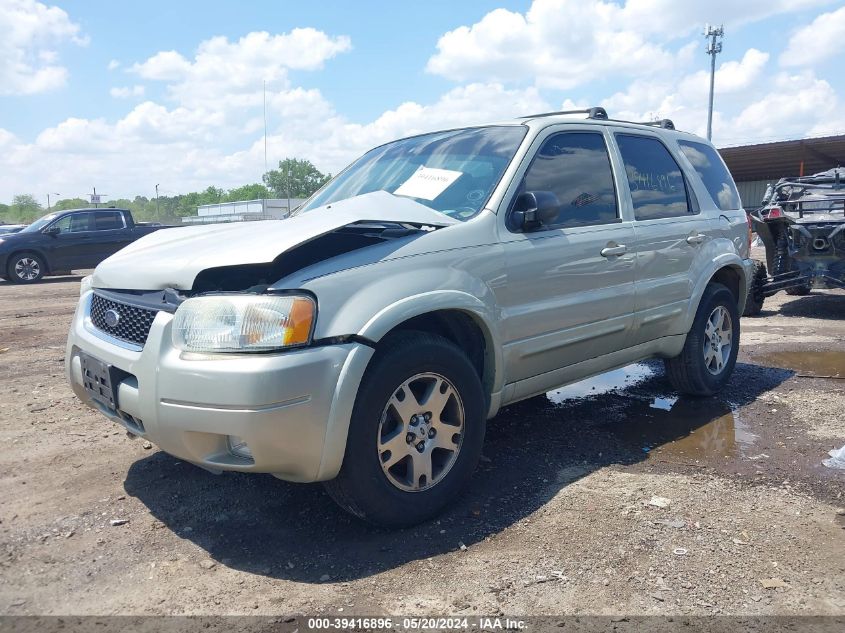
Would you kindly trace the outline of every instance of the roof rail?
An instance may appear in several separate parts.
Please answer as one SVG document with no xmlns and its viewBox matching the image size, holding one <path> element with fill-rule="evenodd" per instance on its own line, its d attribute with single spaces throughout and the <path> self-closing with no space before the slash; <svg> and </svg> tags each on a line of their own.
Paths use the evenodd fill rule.
<svg viewBox="0 0 845 633">
<path fill-rule="evenodd" d="M 659 127 L 665 129 L 676 130 L 675 126 L 672 120 L 668 119 L 661 119 L 656 121 L 638 122 L 635 124 Z"/>
<path fill-rule="evenodd" d="M 541 113 L 520 117 L 518 118 L 529 119 L 560 115 L 577 114 L 588 114 L 587 119 L 593 119 L 608 120 L 608 116 L 606 110 L 601 107 L 591 107 L 591 108 L 561 111 Z"/>
</svg>

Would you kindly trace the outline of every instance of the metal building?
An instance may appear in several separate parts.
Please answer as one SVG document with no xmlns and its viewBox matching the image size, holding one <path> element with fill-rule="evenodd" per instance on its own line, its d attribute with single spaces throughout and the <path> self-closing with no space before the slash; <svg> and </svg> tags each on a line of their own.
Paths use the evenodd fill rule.
<svg viewBox="0 0 845 633">
<path fill-rule="evenodd" d="M 288 199 L 262 199 L 205 205 L 198 206 L 198 212 L 196 216 L 188 216 L 182 218 L 183 223 L 197 224 L 236 222 L 273 219 L 283 219 L 304 202 L 304 199 L 292 198 L 288 208 Z"/>
</svg>

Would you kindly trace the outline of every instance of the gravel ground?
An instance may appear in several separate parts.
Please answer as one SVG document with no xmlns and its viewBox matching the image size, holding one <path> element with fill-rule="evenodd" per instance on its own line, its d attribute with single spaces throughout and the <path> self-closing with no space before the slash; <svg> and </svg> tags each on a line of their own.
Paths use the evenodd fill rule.
<svg viewBox="0 0 845 633">
<path fill-rule="evenodd" d="M 286 484 L 269 476 L 211 475 L 134 439 L 75 400 L 63 377 L 64 338 L 78 294 L 79 277 L 63 277 L 33 286 L 0 285 L 0 437 L 5 448 L 0 457 L 0 614 L 340 614 L 344 615 L 607 614 L 845 614 L 845 473 L 821 466 L 829 450 L 845 445 L 845 292 L 819 290 L 806 297 L 775 296 L 759 318 L 744 319 L 740 360 L 729 388 L 717 398 L 690 400 L 674 395 L 658 362 L 637 365 L 506 408 L 489 424 L 483 462 L 467 494 L 438 520 L 411 530 L 388 532 L 365 527 L 336 508 L 319 485 Z"/>
</svg>

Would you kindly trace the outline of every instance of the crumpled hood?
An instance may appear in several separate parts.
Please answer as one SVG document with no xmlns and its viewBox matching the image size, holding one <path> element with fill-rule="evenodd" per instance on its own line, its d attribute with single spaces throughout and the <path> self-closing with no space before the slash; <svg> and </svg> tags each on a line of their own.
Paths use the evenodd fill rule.
<svg viewBox="0 0 845 633">
<path fill-rule="evenodd" d="M 459 222 L 407 198 L 398 197 L 383 191 L 377 191 L 345 200 L 286 219 L 172 228 L 158 231 L 139 239 L 101 263 L 94 272 L 93 287 L 120 289 L 151 290 L 167 288 L 190 289 L 197 275 L 204 269 L 236 265 L 269 263 L 289 249 L 347 225 L 363 221 L 408 223 L 418 225 L 445 226 Z"/>
</svg>

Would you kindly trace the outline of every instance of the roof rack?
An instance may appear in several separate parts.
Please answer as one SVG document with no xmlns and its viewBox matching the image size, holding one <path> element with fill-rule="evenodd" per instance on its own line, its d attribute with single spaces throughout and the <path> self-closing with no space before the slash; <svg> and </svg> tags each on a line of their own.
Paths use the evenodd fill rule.
<svg viewBox="0 0 845 633">
<path fill-rule="evenodd" d="M 531 119 L 561 115 L 578 114 L 586 114 L 588 119 L 605 120 L 612 120 L 617 121 L 614 119 L 610 119 L 606 111 L 603 107 L 591 107 L 591 108 L 551 112 L 541 113 L 520 117 L 518 118 L 527 119 Z M 676 130 L 675 126 L 672 120 L 668 119 L 661 119 L 656 121 L 637 122 L 629 121 L 619 121 L 643 125 L 659 127 L 663 129 Z"/>
<path fill-rule="evenodd" d="M 571 114 L 587 114 L 589 119 L 593 119 L 608 120 L 608 116 L 606 110 L 601 107 L 591 107 L 591 108 L 541 113 L 520 117 L 518 118 L 528 119 Z"/>
<path fill-rule="evenodd" d="M 661 119 L 656 121 L 638 122 L 635 124 L 659 127 L 665 129 L 676 130 L 675 126 L 672 120 L 668 119 Z"/>
</svg>

